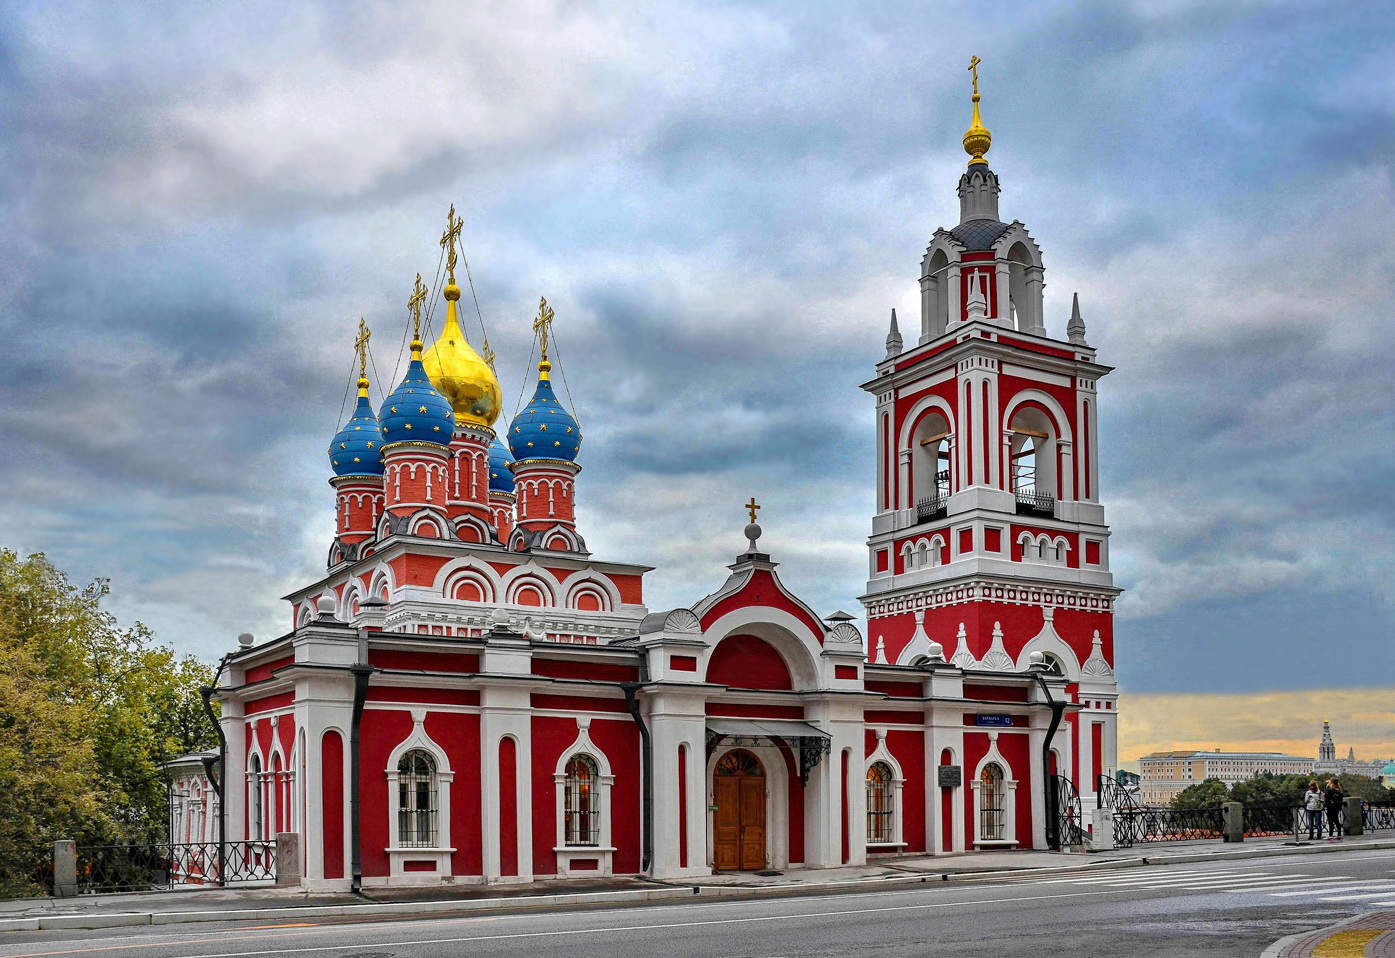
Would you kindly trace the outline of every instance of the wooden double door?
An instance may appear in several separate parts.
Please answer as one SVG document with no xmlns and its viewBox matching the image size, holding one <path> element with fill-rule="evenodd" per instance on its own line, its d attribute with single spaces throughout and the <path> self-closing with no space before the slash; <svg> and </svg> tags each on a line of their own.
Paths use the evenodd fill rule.
<svg viewBox="0 0 1395 958">
<path fill-rule="evenodd" d="M 715 813 L 714 840 L 714 864 L 717 871 L 758 870 L 766 868 L 766 783 L 763 767 L 753 754 L 743 750 L 733 750 L 720 759 L 714 772 Z"/>
</svg>

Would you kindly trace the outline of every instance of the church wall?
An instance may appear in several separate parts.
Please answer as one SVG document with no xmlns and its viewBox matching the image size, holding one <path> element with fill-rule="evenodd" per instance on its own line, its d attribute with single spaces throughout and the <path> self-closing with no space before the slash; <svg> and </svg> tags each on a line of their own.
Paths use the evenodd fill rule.
<svg viewBox="0 0 1395 958">
<path fill-rule="evenodd" d="M 1113 614 L 1105 612 L 1065 609 L 1058 608 L 1054 615 L 1054 629 L 1068 643 L 1082 664 L 1090 656 L 1093 632 L 1098 630 L 1102 641 L 1101 652 L 1107 662 L 1112 666 L 1114 661 L 1113 634 Z"/>
<path fill-rule="evenodd" d="M 320 803 L 324 854 L 324 878 L 329 879 L 339 879 L 345 877 L 344 849 L 345 845 L 345 816 L 346 800 L 344 784 L 345 764 L 345 747 L 343 737 L 335 730 L 326 731 L 321 741 L 322 770 Z"/>
<path fill-rule="evenodd" d="M 435 652 L 425 652 L 391 649 L 370 649 L 368 656 L 369 664 L 382 669 L 437 671 L 444 672 L 476 673 L 479 669 L 479 656 L 473 653 Z"/>
<path fill-rule="evenodd" d="M 798 759 L 787 745 L 780 743 L 778 748 L 783 760 L 783 771 L 787 780 L 787 792 L 789 797 L 788 812 L 788 860 L 792 865 L 804 862 L 805 851 L 804 847 L 805 821 L 804 807 L 805 801 L 804 788 L 798 773 Z"/>
<path fill-rule="evenodd" d="M 250 700 L 244 705 L 244 711 L 247 715 L 291 707 L 294 703 L 294 692 L 286 692 Z"/>
<path fill-rule="evenodd" d="M 446 749 L 454 776 L 451 786 L 451 845 L 457 849 L 451 859 L 452 874 L 458 876 L 477 876 L 483 873 L 482 834 L 480 820 L 481 789 L 480 722 L 478 714 L 434 711 L 427 714 L 424 728 L 429 737 Z"/>
<path fill-rule="evenodd" d="M 750 689 L 793 690 L 793 684 L 789 671 L 782 657 L 770 644 L 755 636 L 737 634 L 728 636 L 720 641 L 711 654 L 708 662 L 706 682 Z"/>
<path fill-rule="evenodd" d="M 568 678 L 615 682 L 637 681 L 639 677 L 638 667 L 616 663 L 602 663 L 539 658 L 535 656 L 532 661 L 532 673 L 536 675 L 557 678 Z"/>
<path fill-rule="evenodd" d="M 360 831 L 363 874 L 367 877 L 386 877 L 389 873 L 389 860 L 386 852 L 389 842 L 388 800 L 386 772 L 388 759 L 393 748 L 410 734 L 413 724 L 410 713 L 406 710 L 374 708 L 364 711 L 363 725 L 371 733 L 360 735 Z"/>
</svg>

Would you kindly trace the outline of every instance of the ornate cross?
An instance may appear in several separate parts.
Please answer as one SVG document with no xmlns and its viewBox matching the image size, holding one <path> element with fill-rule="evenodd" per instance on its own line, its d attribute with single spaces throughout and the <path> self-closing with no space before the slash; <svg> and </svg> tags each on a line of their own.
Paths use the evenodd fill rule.
<svg viewBox="0 0 1395 958">
<path fill-rule="evenodd" d="M 749 514 L 750 518 L 750 522 L 754 524 L 757 520 L 757 512 L 761 507 L 756 502 L 753 496 L 752 496 L 749 502 L 744 505 Z"/>
<path fill-rule="evenodd" d="M 538 315 L 533 324 L 533 330 L 539 334 L 541 341 L 541 361 L 547 361 L 548 333 L 554 318 L 554 312 L 548 305 L 545 298 L 540 298 L 540 303 Z"/>
<path fill-rule="evenodd" d="M 422 281 L 420 273 L 417 272 L 412 294 L 407 303 L 408 308 L 413 320 L 414 339 L 420 339 L 420 329 L 421 309 L 427 298 L 427 290 Z"/>
<path fill-rule="evenodd" d="M 360 365 L 360 378 L 366 378 L 366 351 L 371 337 L 371 333 L 366 324 L 365 320 L 361 316 L 358 331 L 358 335 L 354 342 Z"/>
<path fill-rule="evenodd" d="M 460 237 L 463 224 L 463 219 L 456 216 L 454 207 L 452 203 L 449 210 L 447 228 L 441 237 L 440 244 L 442 248 L 447 250 L 447 267 L 450 284 L 455 285 L 455 278 L 454 271 L 457 261 L 456 242 Z"/>
<path fill-rule="evenodd" d="M 982 62 L 980 58 L 975 55 L 972 55 L 968 69 L 972 73 L 973 93 L 976 97 L 978 94 L 978 65 Z"/>
<path fill-rule="evenodd" d="M 486 336 L 483 342 L 482 356 L 485 361 L 493 370 L 496 356 Z"/>
</svg>

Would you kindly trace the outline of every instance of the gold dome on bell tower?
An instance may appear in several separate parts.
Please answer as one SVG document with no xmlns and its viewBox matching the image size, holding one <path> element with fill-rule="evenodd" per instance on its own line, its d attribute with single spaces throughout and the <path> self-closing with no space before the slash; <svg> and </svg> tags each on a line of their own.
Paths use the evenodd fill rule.
<svg viewBox="0 0 1395 958">
<path fill-rule="evenodd" d="M 964 134 L 962 142 L 965 150 L 971 158 L 969 162 L 970 166 L 981 164 L 986 166 L 987 162 L 984 156 L 990 149 L 992 140 L 991 132 L 982 124 L 979 107 L 980 95 L 978 88 L 978 66 L 982 61 L 978 56 L 972 56 L 968 69 L 972 76 L 972 115 L 970 127 Z"/>
<path fill-rule="evenodd" d="M 458 304 L 462 291 L 455 281 L 454 270 L 457 261 L 455 243 L 460 233 L 462 221 L 456 218 L 453 205 L 448 218 L 448 227 L 440 242 L 448 251 L 447 263 L 448 281 L 443 291 L 447 306 L 445 323 L 435 341 L 422 357 L 422 363 L 433 386 L 451 402 L 457 425 L 470 424 L 489 428 L 497 420 L 502 408 L 502 392 L 497 376 L 489 363 L 470 344 L 459 321 Z"/>
</svg>

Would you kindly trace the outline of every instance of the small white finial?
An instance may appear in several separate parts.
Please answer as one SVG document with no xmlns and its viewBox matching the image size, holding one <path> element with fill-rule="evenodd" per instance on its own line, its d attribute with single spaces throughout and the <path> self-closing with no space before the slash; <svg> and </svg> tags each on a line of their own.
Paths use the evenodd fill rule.
<svg viewBox="0 0 1395 958">
<path fill-rule="evenodd" d="M 238 635 L 237 639 L 239 646 L 246 648 L 251 647 L 255 641 L 253 634 L 249 632 L 244 632 Z"/>
<path fill-rule="evenodd" d="M 892 307 L 889 333 L 885 342 L 887 352 L 885 358 L 889 359 L 901 353 L 903 349 L 903 340 L 899 330 L 896 309 Z"/>
<path fill-rule="evenodd" d="M 332 595 L 322 595 L 316 601 L 316 607 L 320 616 L 333 616 L 337 608 L 337 601 Z"/>
<path fill-rule="evenodd" d="M 1072 312 L 1067 327 L 1068 340 L 1072 343 L 1078 345 L 1086 345 L 1085 334 L 1085 324 L 1080 313 L 1078 291 L 1073 294 Z"/>
</svg>

